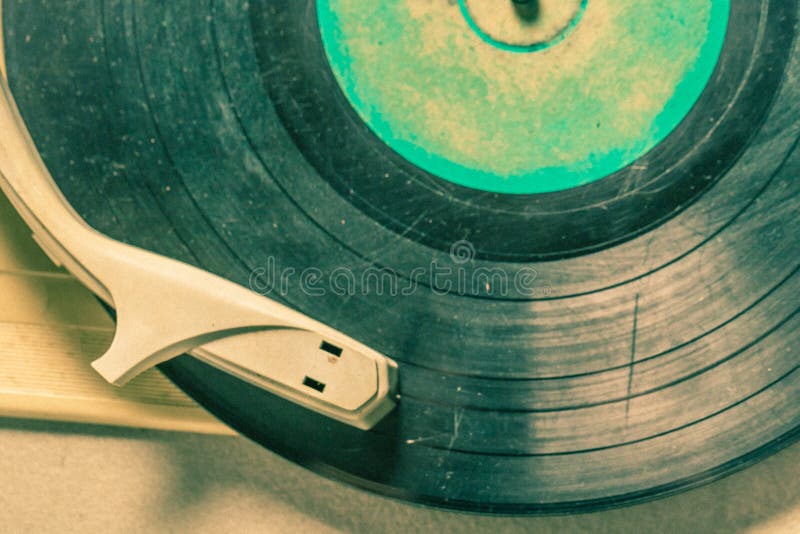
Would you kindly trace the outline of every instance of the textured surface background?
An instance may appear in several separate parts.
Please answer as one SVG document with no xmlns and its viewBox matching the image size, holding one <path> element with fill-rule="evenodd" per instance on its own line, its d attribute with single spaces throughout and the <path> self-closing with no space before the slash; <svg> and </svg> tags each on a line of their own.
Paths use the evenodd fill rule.
<svg viewBox="0 0 800 534">
<path fill-rule="evenodd" d="M 4 488 L 0 495 L 0 523 L 3 531 L 90 532 L 300 532 L 439 532 L 592 532 L 797 532 L 800 527 L 800 447 L 790 448 L 749 469 L 715 483 L 678 496 L 635 507 L 580 516 L 540 518 L 493 518 L 434 511 L 373 496 L 321 478 L 241 438 L 206 436 L 127 429 L 30 422 L 0 419 L 0 471 Z"/>
</svg>

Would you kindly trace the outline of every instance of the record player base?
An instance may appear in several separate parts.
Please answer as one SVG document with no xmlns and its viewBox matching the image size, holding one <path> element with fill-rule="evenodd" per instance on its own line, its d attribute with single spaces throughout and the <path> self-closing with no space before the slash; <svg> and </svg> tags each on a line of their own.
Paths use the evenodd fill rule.
<svg viewBox="0 0 800 534">
<path fill-rule="evenodd" d="M 30 232 L 4 197 L 0 196 L 0 416 L 100 424 L 217 434 L 235 433 L 185 395 L 157 370 L 148 371 L 123 388 L 108 385 L 90 366 L 90 362 L 101 354 L 111 341 L 114 325 L 91 294 L 70 275 L 52 264 L 32 239 Z"/>
</svg>

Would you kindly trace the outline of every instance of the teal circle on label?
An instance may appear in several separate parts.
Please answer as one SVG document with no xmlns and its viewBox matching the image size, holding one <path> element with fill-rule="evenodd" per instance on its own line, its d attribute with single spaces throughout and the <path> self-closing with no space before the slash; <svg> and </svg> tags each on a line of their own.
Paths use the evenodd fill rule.
<svg viewBox="0 0 800 534">
<path fill-rule="evenodd" d="M 568 23 L 566 27 L 556 35 L 547 41 L 533 43 L 526 45 L 521 45 L 504 42 L 494 38 L 483 30 L 474 20 L 470 14 L 465 0 L 458 0 L 462 15 L 471 29 L 484 41 L 492 46 L 505 51 L 521 53 L 528 53 L 540 51 L 556 45 L 562 41 L 571 33 L 581 20 L 588 4 L 589 0 L 582 0 L 576 16 Z"/>
<path fill-rule="evenodd" d="M 560 191 L 595 182 L 635 162 L 666 138 L 693 108 L 712 76 L 724 44 L 731 0 L 691 0 L 645 3 L 638 0 L 589 0 L 579 22 L 556 44 L 524 54 L 491 46 L 469 25 L 458 4 L 412 0 L 383 0 L 375 3 L 358 0 L 316 0 L 321 37 L 333 74 L 357 114 L 383 142 L 415 165 L 439 177 L 469 188 L 507 194 L 530 194 Z"/>
</svg>

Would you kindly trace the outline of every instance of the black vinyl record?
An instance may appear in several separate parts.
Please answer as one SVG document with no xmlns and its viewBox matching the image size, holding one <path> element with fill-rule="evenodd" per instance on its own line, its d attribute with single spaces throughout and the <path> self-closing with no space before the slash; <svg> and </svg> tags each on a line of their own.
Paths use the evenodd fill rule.
<svg viewBox="0 0 800 534">
<path fill-rule="evenodd" d="M 644 500 L 689 488 L 739 469 L 793 441 L 800 432 L 800 217 L 800 108 L 800 65 L 796 39 L 799 4 L 794 0 L 707 0 L 728 10 L 722 47 L 696 101 L 670 132 L 634 160 L 589 183 L 552 191 L 512 193 L 480 189 L 457 183 L 395 150 L 363 116 L 338 79 L 320 29 L 319 1 L 6 0 L 2 12 L 9 84 L 34 142 L 62 192 L 88 224 L 114 238 L 198 266 L 285 303 L 388 355 L 399 364 L 399 406 L 371 431 L 361 431 L 309 411 L 184 355 L 160 366 L 175 383 L 227 423 L 263 445 L 314 470 L 387 495 L 438 506 L 493 513 L 544 513 L 582 511 Z"/>
</svg>

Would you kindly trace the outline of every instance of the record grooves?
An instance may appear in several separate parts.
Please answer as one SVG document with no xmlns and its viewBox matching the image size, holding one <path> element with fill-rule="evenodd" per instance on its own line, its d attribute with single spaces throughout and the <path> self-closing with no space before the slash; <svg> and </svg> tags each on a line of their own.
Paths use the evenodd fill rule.
<svg viewBox="0 0 800 534">
<path fill-rule="evenodd" d="M 423 169 L 396 151 L 360 113 L 331 59 L 315 2 L 282 2 L 99 0 L 92 2 L 3 1 L 3 27 L 10 86 L 33 140 L 64 196 L 89 224 L 112 237 L 200 267 L 286 303 L 393 358 L 400 365 L 398 407 L 367 433 L 316 414 L 184 355 L 161 366 L 173 381 L 228 424 L 265 446 L 320 473 L 384 494 L 425 504 L 487 513 L 555 513 L 591 510 L 642 501 L 690 488 L 744 467 L 796 440 L 800 426 L 799 206 L 800 72 L 797 1 L 730 0 L 726 35 L 708 83 L 674 131 L 632 163 L 593 183 L 544 193 L 510 194 L 464 186 Z M 551 53 L 561 54 L 587 32 L 582 22 Z M 585 20 L 598 17 L 605 0 L 589 0 Z M 349 273 L 347 292 L 337 292 L 337 273 Z M 319 274 L 311 292 L 301 273 Z M 332 9 L 345 9 L 348 0 L 327 0 Z M 414 3 L 395 2 L 385 8 L 402 10 Z"/>
</svg>

